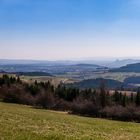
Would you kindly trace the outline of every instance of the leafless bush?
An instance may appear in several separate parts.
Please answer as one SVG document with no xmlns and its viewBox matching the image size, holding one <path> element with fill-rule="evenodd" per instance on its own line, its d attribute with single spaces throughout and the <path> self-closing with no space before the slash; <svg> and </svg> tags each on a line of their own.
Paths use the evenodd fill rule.
<svg viewBox="0 0 140 140">
<path fill-rule="evenodd" d="M 3 97 L 3 101 L 5 102 L 16 103 L 29 105 L 33 105 L 34 103 L 34 98 L 28 93 L 24 92 L 24 90 L 20 89 L 9 89 L 11 90 L 7 90 L 4 95 Z"/>
<path fill-rule="evenodd" d="M 102 117 L 107 118 L 118 120 L 127 121 L 140 121 L 140 108 L 138 108 L 134 106 L 123 107 L 121 106 L 114 106 L 110 107 L 106 107 L 102 110 L 100 112 Z"/>
<path fill-rule="evenodd" d="M 90 116 L 95 116 L 95 117 L 99 116 L 99 106 L 95 105 L 91 100 L 86 100 L 80 97 L 78 97 L 74 102 L 73 100 L 72 109 L 72 113 L 81 115 Z"/>
<path fill-rule="evenodd" d="M 55 108 L 55 110 L 66 111 L 71 112 L 72 104 L 71 102 L 66 101 L 62 99 L 56 98 L 56 102 L 54 110 Z"/>
<path fill-rule="evenodd" d="M 48 92 L 46 93 L 45 91 L 41 91 L 40 93 L 36 95 L 35 100 L 35 106 L 38 107 L 49 109 L 50 109 L 54 108 L 55 104 L 55 99 L 53 95 L 53 93 Z"/>
</svg>

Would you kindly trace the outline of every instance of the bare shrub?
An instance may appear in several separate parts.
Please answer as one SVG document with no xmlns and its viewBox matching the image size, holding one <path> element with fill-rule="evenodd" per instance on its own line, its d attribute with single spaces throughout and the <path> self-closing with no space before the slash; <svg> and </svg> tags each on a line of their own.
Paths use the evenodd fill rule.
<svg viewBox="0 0 140 140">
<path fill-rule="evenodd" d="M 100 112 L 102 117 L 107 118 L 118 120 L 127 121 L 140 121 L 140 108 L 136 108 L 135 106 L 130 106 L 126 107 L 120 106 L 113 106 L 111 107 L 106 107 L 102 110 Z"/>
<path fill-rule="evenodd" d="M 45 91 L 41 91 L 40 93 L 36 95 L 35 99 L 35 103 L 36 107 L 47 108 L 45 109 L 50 109 L 54 108 L 55 104 L 55 99 L 53 93 L 48 92 L 46 93 Z"/>
<path fill-rule="evenodd" d="M 95 105 L 91 100 L 86 100 L 80 97 L 77 98 L 77 99 L 73 101 L 72 108 L 72 113 L 81 115 L 90 116 L 95 116 L 95 117 L 99 116 L 99 106 Z"/>
</svg>

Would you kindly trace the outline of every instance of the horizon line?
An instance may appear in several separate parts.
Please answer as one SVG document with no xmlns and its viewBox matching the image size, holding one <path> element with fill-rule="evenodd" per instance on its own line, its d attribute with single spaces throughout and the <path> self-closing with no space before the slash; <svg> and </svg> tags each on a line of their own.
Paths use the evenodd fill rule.
<svg viewBox="0 0 140 140">
<path fill-rule="evenodd" d="M 26 58 L 28 59 L 24 58 L 0 58 L 0 60 L 4 60 L 17 61 L 100 61 L 107 60 L 105 61 L 109 60 L 113 60 L 111 61 L 116 60 L 122 60 L 131 59 L 135 60 L 140 59 L 140 57 L 136 56 L 137 57 L 96 57 L 82 58 L 75 58 L 63 59 L 65 58 L 61 59 L 35 59 L 31 58 L 33 59 Z"/>
</svg>

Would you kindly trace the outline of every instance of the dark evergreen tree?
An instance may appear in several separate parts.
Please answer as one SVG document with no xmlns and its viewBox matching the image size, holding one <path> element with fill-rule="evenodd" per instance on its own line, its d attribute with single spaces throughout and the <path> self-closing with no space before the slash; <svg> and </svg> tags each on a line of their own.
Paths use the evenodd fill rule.
<svg viewBox="0 0 140 140">
<path fill-rule="evenodd" d="M 106 95 L 105 84 L 103 80 L 100 86 L 100 102 L 103 109 L 106 105 Z"/>
<path fill-rule="evenodd" d="M 34 83 L 36 86 L 38 83 L 36 79 Z"/>
<path fill-rule="evenodd" d="M 127 99 L 126 94 L 124 94 L 122 100 L 122 106 L 125 107 L 126 107 L 126 105 Z"/>
<path fill-rule="evenodd" d="M 140 90 L 138 90 L 136 97 L 135 104 L 136 102 L 136 106 L 140 106 Z"/>
<path fill-rule="evenodd" d="M 121 105 L 123 98 L 122 92 L 119 93 L 118 104 Z"/>
<path fill-rule="evenodd" d="M 134 94 L 132 92 L 131 95 L 130 100 L 132 104 L 134 101 Z"/>
<path fill-rule="evenodd" d="M 113 96 L 114 100 L 115 103 L 118 104 L 119 104 L 120 100 L 120 96 L 121 92 L 120 94 L 116 89 L 115 92 Z"/>
<path fill-rule="evenodd" d="M 19 76 L 17 78 L 17 83 L 21 84 L 22 82 Z"/>
</svg>

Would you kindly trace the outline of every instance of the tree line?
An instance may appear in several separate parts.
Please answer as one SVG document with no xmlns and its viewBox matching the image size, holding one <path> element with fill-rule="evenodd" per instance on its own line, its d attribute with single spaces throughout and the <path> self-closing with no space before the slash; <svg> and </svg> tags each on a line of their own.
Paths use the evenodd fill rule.
<svg viewBox="0 0 140 140">
<path fill-rule="evenodd" d="M 0 100 L 4 102 L 23 104 L 34 106 L 36 108 L 52 109 L 55 110 L 68 111 L 69 113 L 81 115 L 86 116 L 97 117 L 113 119 L 125 121 L 135 121 L 140 122 L 140 89 L 138 89 L 137 93 L 132 93 L 128 95 L 119 91 L 115 90 L 113 94 L 112 94 L 107 90 L 106 90 L 104 82 L 102 81 L 98 89 L 88 89 L 80 90 L 82 89 L 68 87 L 63 84 L 59 84 L 56 88 L 48 81 L 49 82 L 41 82 L 35 81 L 32 83 L 28 83 L 24 82 L 19 78 L 21 77 L 15 77 L 6 75 L 2 75 L 4 76 L 0 78 Z"/>
</svg>

